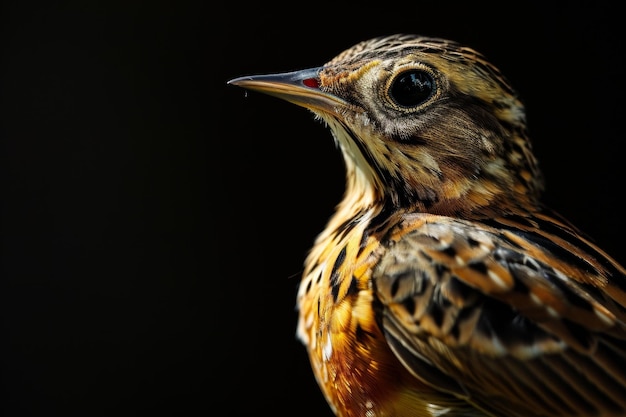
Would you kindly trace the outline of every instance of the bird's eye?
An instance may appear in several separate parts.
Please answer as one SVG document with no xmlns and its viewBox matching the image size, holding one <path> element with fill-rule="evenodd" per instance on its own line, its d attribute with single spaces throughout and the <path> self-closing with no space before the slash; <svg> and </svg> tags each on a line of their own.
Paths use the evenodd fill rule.
<svg viewBox="0 0 626 417">
<path fill-rule="evenodd" d="M 436 87 L 433 77 L 426 71 L 413 69 L 400 73 L 392 82 L 389 89 L 389 96 L 397 105 L 405 107 L 414 107 L 423 103 L 427 100 L 432 97 Z"/>
</svg>

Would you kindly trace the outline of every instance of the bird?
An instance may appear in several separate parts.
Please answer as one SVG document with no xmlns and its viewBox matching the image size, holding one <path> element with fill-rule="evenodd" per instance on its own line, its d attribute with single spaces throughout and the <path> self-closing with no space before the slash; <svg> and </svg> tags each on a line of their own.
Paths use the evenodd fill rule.
<svg viewBox="0 0 626 417">
<path fill-rule="evenodd" d="M 226 84 L 277 97 L 309 110 L 329 131 L 345 165 L 345 192 L 305 256 L 296 298 L 298 319 L 296 335 L 307 350 L 312 372 L 331 410 L 337 417 L 424 416 L 504 416 L 509 417 L 626 416 L 626 269 L 573 223 L 543 203 L 545 180 L 529 134 L 525 104 L 504 74 L 482 53 L 459 42 L 438 37 L 403 33 L 379 36 L 359 42 L 321 66 L 296 71 L 243 76 L 229 80 Z"/>
</svg>

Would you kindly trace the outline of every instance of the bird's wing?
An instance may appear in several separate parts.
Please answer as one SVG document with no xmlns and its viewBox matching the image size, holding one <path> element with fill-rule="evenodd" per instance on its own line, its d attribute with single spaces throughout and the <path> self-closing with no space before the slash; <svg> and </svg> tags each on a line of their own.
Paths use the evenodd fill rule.
<svg viewBox="0 0 626 417">
<path fill-rule="evenodd" d="M 554 410 L 554 415 L 625 415 L 626 410 L 626 275 L 623 268 L 564 223 L 548 216 L 539 214 L 533 217 L 492 219 L 487 223 L 476 223 L 429 215 L 414 215 L 390 232 L 385 244 L 388 248 L 373 272 L 373 282 L 382 307 L 381 323 L 389 345 L 403 364 L 417 377 L 441 391 L 451 393 L 495 414 L 517 402 L 520 416 L 536 415 L 533 410 Z"/>
</svg>

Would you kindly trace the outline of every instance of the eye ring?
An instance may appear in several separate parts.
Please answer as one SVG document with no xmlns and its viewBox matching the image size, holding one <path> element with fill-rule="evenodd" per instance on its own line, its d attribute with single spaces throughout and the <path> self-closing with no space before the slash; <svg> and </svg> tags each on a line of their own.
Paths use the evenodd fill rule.
<svg viewBox="0 0 626 417">
<path fill-rule="evenodd" d="M 421 67 L 412 67 L 399 72 L 389 79 L 386 87 L 385 94 L 394 107 L 400 110 L 405 110 L 413 111 L 419 109 L 426 103 L 438 94 L 438 86 L 436 78 L 431 70 Z"/>
</svg>

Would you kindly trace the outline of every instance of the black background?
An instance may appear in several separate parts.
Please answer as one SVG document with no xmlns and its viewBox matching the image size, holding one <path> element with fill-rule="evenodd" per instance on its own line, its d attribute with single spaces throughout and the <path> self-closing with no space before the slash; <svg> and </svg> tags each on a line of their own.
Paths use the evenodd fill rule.
<svg viewBox="0 0 626 417">
<path fill-rule="evenodd" d="M 356 42 L 374 36 L 402 32 L 454 38 L 483 52 L 508 76 L 527 104 L 530 130 L 548 182 L 546 202 L 570 218 L 620 261 L 626 262 L 619 237 L 625 230 L 620 204 L 625 176 L 623 157 L 624 74 L 620 61 L 625 51 L 619 10 L 596 3 L 592 8 L 507 5 L 495 9 L 465 1 L 463 6 L 442 2 L 390 2 L 370 6 L 309 3 L 275 6 L 268 3 L 110 2 L 74 2 L 41 4 L 5 3 L 0 13 L 2 59 L 0 67 L 2 199 L 1 355 L 2 415 L 18 416 L 223 415 L 288 414 L 302 416 L 331 416 L 316 386 L 303 349 L 295 337 L 295 296 L 303 258 L 343 192 L 343 166 L 328 131 L 305 110 L 273 98 L 225 85 L 236 76 L 317 67 Z"/>
</svg>

